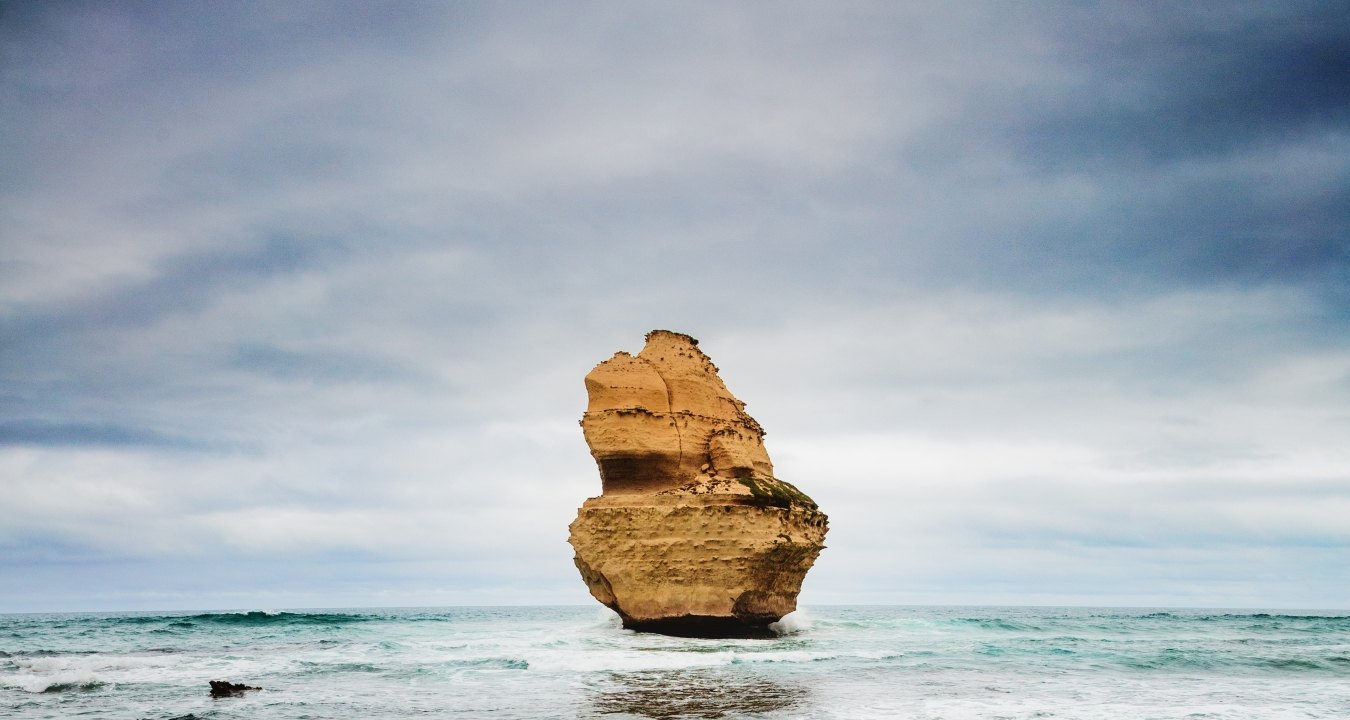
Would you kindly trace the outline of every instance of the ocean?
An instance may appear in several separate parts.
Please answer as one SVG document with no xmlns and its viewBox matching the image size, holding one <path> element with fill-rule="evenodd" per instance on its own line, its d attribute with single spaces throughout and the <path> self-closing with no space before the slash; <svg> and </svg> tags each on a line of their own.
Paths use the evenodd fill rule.
<svg viewBox="0 0 1350 720">
<path fill-rule="evenodd" d="M 811 607 L 787 618 L 777 639 L 705 641 L 623 631 L 614 615 L 600 607 L 512 607 L 0 615 L 0 718 L 115 718 L 164 720 L 418 718 L 898 718 L 923 720 L 1065 718 L 1124 720 L 1350 718 L 1350 612 L 941 607 Z M 261 687 L 232 697 L 211 698 L 211 679 Z"/>
</svg>

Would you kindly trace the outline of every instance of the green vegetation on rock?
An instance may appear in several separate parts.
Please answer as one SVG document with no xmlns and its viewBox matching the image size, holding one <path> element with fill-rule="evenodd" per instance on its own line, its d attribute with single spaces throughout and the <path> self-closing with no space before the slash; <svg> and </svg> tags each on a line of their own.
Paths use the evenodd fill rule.
<svg viewBox="0 0 1350 720">
<path fill-rule="evenodd" d="M 788 482 L 765 476 L 757 477 L 742 477 L 736 479 L 750 490 L 753 496 L 769 505 L 786 508 L 790 507 L 794 503 L 812 509 L 817 509 L 816 503 L 807 495 Z"/>
</svg>

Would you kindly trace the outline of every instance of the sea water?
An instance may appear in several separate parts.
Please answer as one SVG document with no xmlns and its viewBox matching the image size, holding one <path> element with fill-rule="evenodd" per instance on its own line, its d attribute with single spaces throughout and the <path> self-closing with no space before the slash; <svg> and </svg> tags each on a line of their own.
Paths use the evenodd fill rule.
<svg viewBox="0 0 1350 720">
<path fill-rule="evenodd" d="M 1350 612 L 1022 608 L 818 607 L 788 617 L 775 640 L 699 640 L 626 632 L 610 612 L 596 607 L 502 607 L 492 608 L 387 609 L 24 615 L 0 616 L 0 718 L 300 719 L 407 718 L 819 718 L 1009 719 L 1038 718 L 1163 719 L 1350 718 Z M 261 687 L 237 697 L 211 699 L 207 682 L 218 679 Z"/>
</svg>

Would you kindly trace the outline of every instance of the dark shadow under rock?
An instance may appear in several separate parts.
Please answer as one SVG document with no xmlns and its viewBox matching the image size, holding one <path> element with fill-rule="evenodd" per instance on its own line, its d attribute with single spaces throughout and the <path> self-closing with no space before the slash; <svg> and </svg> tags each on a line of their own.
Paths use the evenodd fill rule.
<svg viewBox="0 0 1350 720">
<path fill-rule="evenodd" d="M 778 637 L 776 633 L 767 627 L 768 623 L 758 625 L 745 623 L 734 617 L 699 616 L 688 615 L 647 621 L 624 620 L 623 627 L 639 632 L 649 632 L 679 637 L 717 639 L 766 639 Z"/>
</svg>

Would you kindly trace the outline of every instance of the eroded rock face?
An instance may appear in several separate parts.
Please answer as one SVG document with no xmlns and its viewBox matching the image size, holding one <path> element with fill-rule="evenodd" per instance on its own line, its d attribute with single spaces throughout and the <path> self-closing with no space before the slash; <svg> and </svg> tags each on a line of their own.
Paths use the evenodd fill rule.
<svg viewBox="0 0 1350 720">
<path fill-rule="evenodd" d="M 594 597 L 617 612 L 629 628 L 689 636 L 750 636 L 768 634 L 766 626 L 794 610 L 803 578 L 823 547 L 828 519 L 804 493 L 773 476 L 773 467 L 763 443 L 764 431 L 723 384 L 715 367 L 690 336 L 658 329 L 648 334 L 645 348 L 636 356 L 621 351 L 592 370 L 585 379 L 590 404 L 580 424 L 600 471 L 603 495 L 585 501 L 570 529 L 576 564 Z"/>
</svg>

